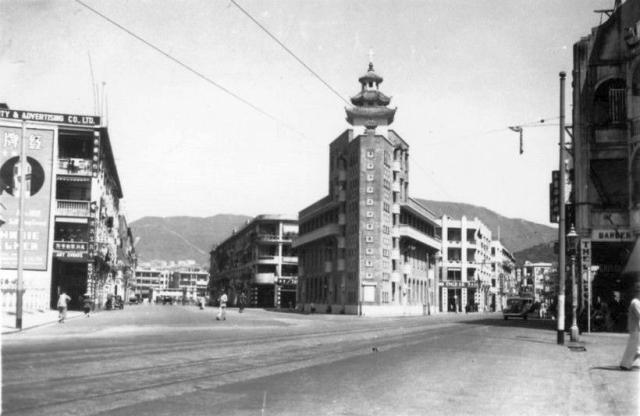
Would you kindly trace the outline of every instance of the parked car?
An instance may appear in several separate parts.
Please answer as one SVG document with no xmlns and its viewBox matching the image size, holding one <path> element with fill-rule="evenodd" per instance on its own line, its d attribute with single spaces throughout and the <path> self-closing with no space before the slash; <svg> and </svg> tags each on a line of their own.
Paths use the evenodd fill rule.
<svg viewBox="0 0 640 416">
<path fill-rule="evenodd" d="M 536 302 L 533 297 L 523 296 L 515 296 L 511 297 L 508 297 L 506 306 L 503 310 L 503 314 L 504 320 L 508 320 L 508 318 L 513 317 L 521 318 L 527 321 L 528 315 L 537 311 L 540 305 L 539 302 Z"/>
</svg>

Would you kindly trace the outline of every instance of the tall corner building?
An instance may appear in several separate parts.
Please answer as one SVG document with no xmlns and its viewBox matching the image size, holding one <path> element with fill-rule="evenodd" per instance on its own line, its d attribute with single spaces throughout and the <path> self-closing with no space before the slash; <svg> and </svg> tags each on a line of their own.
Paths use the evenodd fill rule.
<svg viewBox="0 0 640 416">
<path fill-rule="evenodd" d="M 367 72 L 359 78 L 361 89 L 351 100 L 353 106 L 346 109 L 347 121 L 352 127 L 346 130 L 330 144 L 329 194 L 299 212 L 299 234 L 293 243 L 299 258 L 298 309 L 309 312 L 384 315 L 425 314 L 436 311 L 438 303 L 436 281 L 436 257 L 441 245 L 438 221 L 435 214 L 409 197 L 409 145 L 394 131 L 389 128 L 397 110 L 389 107 L 390 99 L 378 89 L 383 80 L 370 63 Z"/>
<path fill-rule="evenodd" d="M 573 147 L 574 179 L 571 203 L 575 210 L 575 228 L 579 236 L 577 270 L 582 282 L 592 281 L 592 302 L 599 298 L 609 304 L 627 304 L 633 296 L 633 283 L 640 275 L 640 2 L 627 0 L 610 11 L 606 20 L 574 44 L 573 77 Z M 626 319 L 623 312 L 615 320 L 620 331 L 625 329 Z M 579 307 L 583 309 L 585 300 L 581 299 Z M 592 280 L 586 275 L 593 272 Z"/>
</svg>

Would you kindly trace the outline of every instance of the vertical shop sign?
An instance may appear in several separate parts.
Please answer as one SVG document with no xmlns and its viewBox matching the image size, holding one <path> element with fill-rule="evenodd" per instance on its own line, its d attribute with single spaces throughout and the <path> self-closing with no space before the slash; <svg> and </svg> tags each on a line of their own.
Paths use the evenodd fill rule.
<svg viewBox="0 0 640 416">
<path fill-rule="evenodd" d="M 55 130 L 50 128 L 26 128 L 24 137 L 26 152 L 25 182 L 21 184 L 20 155 L 22 128 L 0 124 L 0 194 L 6 221 L 0 228 L 0 268 L 5 269 L 18 269 L 18 239 L 20 190 L 25 189 L 24 223 L 23 230 L 23 261 L 24 269 L 45 271 L 48 264 L 50 218 L 55 134 Z"/>
</svg>

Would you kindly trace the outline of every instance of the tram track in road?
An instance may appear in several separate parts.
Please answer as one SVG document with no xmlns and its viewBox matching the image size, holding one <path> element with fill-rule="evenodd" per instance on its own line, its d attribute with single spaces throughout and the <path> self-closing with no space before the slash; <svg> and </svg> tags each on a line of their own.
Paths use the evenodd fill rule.
<svg viewBox="0 0 640 416">
<path fill-rule="evenodd" d="M 407 331 L 408 327 L 364 328 L 348 331 L 336 330 L 310 334 L 300 334 L 295 340 L 288 337 L 279 337 L 271 342 L 252 343 L 253 348 L 244 353 L 235 348 L 236 352 L 213 358 L 133 369 L 129 371 L 113 371 L 107 374 L 80 375 L 73 377 L 43 379 L 31 386 L 32 390 L 47 392 L 39 397 L 24 398 L 17 406 L 4 409 L 6 414 L 56 414 L 58 410 L 73 415 L 73 405 L 86 401 L 91 402 L 92 408 L 108 410 L 113 407 L 113 402 L 116 398 L 119 406 L 126 402 L 136 403 L 141 397 L 145 400 L 154 400 L 161 397 L 184 394 L 201 389 L 212 389 L 226 383 L 288 371 L 371 352 L 372 344 L 382 350 L 424 341 L 427 334 L 431 332 L 434 339 L 448 333 L 469 330 L 466 326 L 443 324 L 439 325 L 412 325 L 413 331 Z M 14 384 L 4 394 L 7 403 L 11 402 L 12 395 L 23 389 L 22 385 Z M 303 336 L 313 335 L 317 339 L 303 343 L 297 342 Z M 226 343 L 226 349 L 234 350 L 237 342 Z M 341 339 L 332 341 L 330 335 L 339 335 Z"/>
<path fill-rule="evenodd" d="M 166 354 L 168 350 L 178 353 L 202 349 L 203 343 L 210 341 L 218 347 L 244 346 L 247 341 L 246 337 L 230 340 L 220 340 L 212 336 L 212 339 L 197 339 L 184 341 L 144 342 L 129 343 L 125 345 L 105 345 L 76 348 L 61 344 L 60 349 L 53 351 L 24 352 L 18 349 L 7 348 L 3 347 L 3 371 L 10 371 L 33 367 L 39 367 L 64 362 L 66 365 L 94 360 L 120 359 L 123 353 L 130 357 L 135 356 L 151 356 L 161 354 Z M 383 331 L 391 328 L 395 329 L 402 328 L 409 330 L 425 327 L 425 321 L 403 322 L 400 326 L 397 321 L 390 321 L 381 326 L 367 326 L 355 328 L 347 328 L 343 322 L 339 327 L 325 330 L 310 332 L 302 332 L 297 328 L 298 333 L 292 333 L 275 336 L 271 334 L 250 338 L 251 343 L 255 343 L 318 338 L 339 334 L 344 336 L 375 331 Z M 219 336 L 220 332 L 216 332 L 211 334 Z"/>
</svg>

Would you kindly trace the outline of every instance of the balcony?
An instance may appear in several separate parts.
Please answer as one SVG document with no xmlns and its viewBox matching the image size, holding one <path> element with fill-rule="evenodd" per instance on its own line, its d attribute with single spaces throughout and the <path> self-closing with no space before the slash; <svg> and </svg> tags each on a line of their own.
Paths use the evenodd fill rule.
<svg viewBox="0 0 640 416">
<path fill-rule="evenodd" d="M 346 200 L 346 191 L 344 190 L 340 190 L 339 193 L 339 201 L 341 202 L 345 202 Z"/>
<path fill-rule="evenodd" d="M 87 159 L 71 158 L 62 158 L 58 159 L 57 174 L 73 175 L 88 176 L 92 176 L 92 161 Z"/>
<path fill-rule="evenodd" d="M 401 171 L 401 164 L 399 160 L 397 161 L 393 161 L 392 164 L 392 170 L 397 172 Z"/>
<path fill-rule="evenodd" d="M 90 217 L 90 201 L 66 200 L 57 200 L 56 215 L 60 216 L 83 217 Z"/>
<path fill-rule="evenodd" d="M 285 263 L 297 263 L 298 261 L 298 257 L 294 256 L 282 256 L 282 262 Z"/>
<path fill-rule="evenodd" d="M 338 259 L 337 262 L 337 271 L 344 271 L 345 269 L 345 259 Z"/>
<path fill-rule="evenodd" d="M 391 209 L 392 214 L 400 214 L 400 209 L 401 211 L 400 204 L 396 203 L 393 203 Z"/>
<path fill-rule="evenodd" d="M 324 264 L 324 272 L 326 273 L 330 273 L 332 270 L 332 262 L 330 261 L 325 261 Z"/>
<path fill-rule="evenodd" d="M 402 273 L 407 275 L 411 275 L 413 269 L 411 264 L 409 263 L 404 263 L 402 266 Z"/>
<path fill-rule="evenodd" d="M 399 272 L 395 271 L 391 273 L 391 282 L 395 282 L 397 283 L 401 281 L 401 277 Z"/>
<path fill-rule="evenodd" d="M 400 231 L 399 227 L 395 226 L 396 227 L 392 227 L 391 232 L 391 236 L 395 238 L 401 237 L 400 236 Z"/>
<path fill-rule="evenodd" d="M 258 241 L 263 242 L 278 242 L 280 241 L 280 237 L 276 234 L 261 233 L 256 236 L 256 237 Z"/>
<path fill-rule="evenodd" d="M 400 258 L 400 253 L 399 249 L 392 249 L 391 252 L 391 259 L 396 260 Z"/>
<path fill-rule="evenodd" d="M 400 186 L 399 182 L 393 182 L 391 186 L 392 193 L 393 192 L 400 192 Z"/>
<path fill-rule="evenodd" d="M 345 181 L 346 181 L 346 170 L 344 169 L 340 169 L 338 172 L 338 180 L 342 182 Z"/>
<path fill-rule="evenodd" d="M 338 220 L 338 224 L 341 225 L 345 225 L 346 223 L 346 214 L 342 213 L 339 213 Z"/>
</svg>

